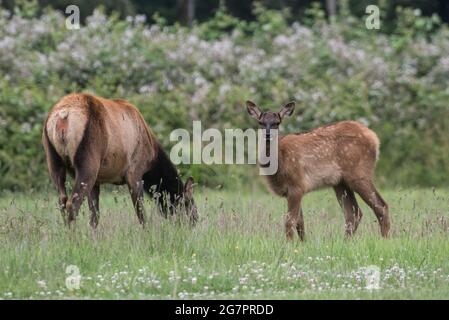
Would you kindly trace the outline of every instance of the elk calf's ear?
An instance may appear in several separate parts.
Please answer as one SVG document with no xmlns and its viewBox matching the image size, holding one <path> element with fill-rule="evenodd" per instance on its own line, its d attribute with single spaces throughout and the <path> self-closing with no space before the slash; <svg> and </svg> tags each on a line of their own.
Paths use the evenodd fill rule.
<svg viewBox="0 0 449 320">
<path fill-rule="evenodd" d="M 258 120 L 259 120 L 261 113 L 260 109 L 259 108 L 256 104 L 251 101 L 247 100 L 249 101 L 246 101 L 247 110 L 249 114 L 250 115 L 254 118 Z"/>
<path fill-rule="evenodd" d="M 293 101 L 291 101 L 283 107 L 279 113 L 280 118 L 282 118 L 286 116 L 291 116 L 293 114 L 295 106 L 295 102 Z"/>
<path fill-rule="evenodd" d="M 193 177 L 189 176 L 184 186 L 184 197 L 188 199 L 193 199 L 193 189 L 194 181 Z"/>
</svg>

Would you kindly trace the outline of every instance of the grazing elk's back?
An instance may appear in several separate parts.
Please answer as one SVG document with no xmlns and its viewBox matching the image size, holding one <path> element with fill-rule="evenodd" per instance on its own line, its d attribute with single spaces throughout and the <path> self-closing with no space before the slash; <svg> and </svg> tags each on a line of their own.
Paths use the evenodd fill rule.
<svg viewBox="0 0 449 320">
<path fill-rule="evenodd" d="M 98 182 L 103 183 L 122 183 L 128 163 L 137 162 L 143 157 L 150 159 L 154 157 L 155 140 L 138 111 L 135 107 L 124 100 L 113 100 L 82 94 L 71 94 L 60 100 L 51 111 L 46 126 L 48 137 L 59 155 L 72 166 L 76 161 L 75 157 L 83 157 L 83 143 L 96 143 L 95 149 L 101 150 L 101 165 L 98 175 Z M 90 120 L 94 125 L 88 126 Z"/>
</svg>

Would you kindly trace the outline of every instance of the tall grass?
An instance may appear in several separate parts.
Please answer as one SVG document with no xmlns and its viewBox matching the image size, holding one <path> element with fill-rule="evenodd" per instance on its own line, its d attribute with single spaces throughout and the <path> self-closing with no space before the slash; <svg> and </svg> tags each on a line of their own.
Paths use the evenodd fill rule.
<svg viewBox="0 0 449 320">
<path fill-rule="evenodd" d="M 0 199 L 0 298 L 192 298 L 449 298 L 448 191 L 423 189 L 382 192 L 392 208 L 392 239 L 382 240 L 374 214 L 364 205 L 364 217 L 357 233 L 352 239 L 345 240 L 343 215 L 332 192 L 322 191 L 307 196 L 303 202 L 307 242 L 286 243 L 283 230 L 283 221 L 286 210 L 285 201 L 266 193 L 202 191 L 196 195 L 200 217 L 199 223 L 192 229 L 180 219 L 164 219 L 156 211 L 152 203 L 146 202 L 148 224 L 145 229 L 140 227 L 125 189 L 113 192 L 104 192 L 101 196 L 101 215 L 98 230 L 93 232 L 88 225 L 88 213 L 86 205 L 78 217 L 76 229 L 72 232 L 65 228 L 56 206 L 55 193 L 11 194 Z M 380 289 L 366 290 L 365 268 L 373 265 L 379 267 L 381 272 Z M 66 268 L 71 265 L 78 267 L 82 276 L 80 290 L 69 290 L 66 286 Z"/>
</svg>

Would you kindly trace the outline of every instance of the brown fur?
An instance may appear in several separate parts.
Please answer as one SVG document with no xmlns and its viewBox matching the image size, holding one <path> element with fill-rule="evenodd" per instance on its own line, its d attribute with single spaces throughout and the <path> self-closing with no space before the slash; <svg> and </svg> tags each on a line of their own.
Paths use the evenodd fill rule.
<svg viewBox="0 0 449 320">
<path fill-rule="evenodd" d="M 379 140 L 376 134 L 361 123 L 353 121 L 343 121 L 337 123 L 324 126 L 303 134 L 292 134 L 278 137 L 278 171 L 273 175 L 266 176 L 268 183 L 272 191 L 278 195 L 287 198 L 289 211 L 286 220 L 286 233 L 288 239 L 292 239 L 295 226 L 300 237 L 304 240 L 304 224 L 301 206 L 301 200 L 304 194 L 323 187 L 333 187 L 336 193 L 337 198 L 345 213 L 346 225 L 346 235 L 353 235 L 362 217 L 362 213 L 355 198 L 354 191 L 358 193 L 362 198 L 374 211 L 378 219 L 381 229 L 381 233 L 384 237 L 388 237 L 389 225 L 388 205 L 382 198 L 374 186 L 373 180 L 376 163 L 379 155 Z M 284 115 L 290 116 L 293 112 L 294 103 L 287 104 L 279 113 L 269 112 L 262 113 L 254 103 L 247 101 L 248 113 L 258 120 L 263 129 L 277 129 Z M 267 139 L 267 150 L 271 143 Z"/>
<path fill-rule="evenodd" d="M 51 109 L 45 122 L 43 133 L 43 142 L 50 174 L 59 191 L 61 208 L 64 217 L 69 223 L 74 221 L 83 199 L 87 194 L 91 216 L 91 226 L 96 227 L 98 220 L 99 185 L 103 183 L 122 184 L 127 184 L 140 222 L 144 224 L 143 197 L 144 184 L 142 180 L 144 175 L 151 173 L 151 169 L 157 165 L 156 160 L 163 151 L 145 122 L 142 116 L 136 107 L 124 100 L 112 100 L 81 93 L 76 93 L 65 96 Z M 67 171 L 75 177 L 75 184 L 72 197 L 68 199 L 65 187 L 65 181 Z M 174 180 L 176 192 L 182 197 L 181 181 L 171 163 L 167 163 L 171 175 L 175 176 Z M 188 183 L 190 188 L 193 181 L 189 178 Z"/>
</svg>

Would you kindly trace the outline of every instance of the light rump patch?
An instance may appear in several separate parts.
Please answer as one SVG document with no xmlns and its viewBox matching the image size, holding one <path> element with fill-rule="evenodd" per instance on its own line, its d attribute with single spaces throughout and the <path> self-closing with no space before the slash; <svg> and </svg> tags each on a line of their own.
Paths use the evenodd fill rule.
<svg viewBox="0 0 449 320">
<path fill-rule="evenodd" d="M 49 139 L 58 153 L 63 158 L 69 158 L 73 164 L 75 155 L 84 133 L 87 122 L 87 117 L 84 110 L 78 106 L 71 107 L 64 102 L 57 105 L 49 115 L 46 126 Z"/>
</svg>

